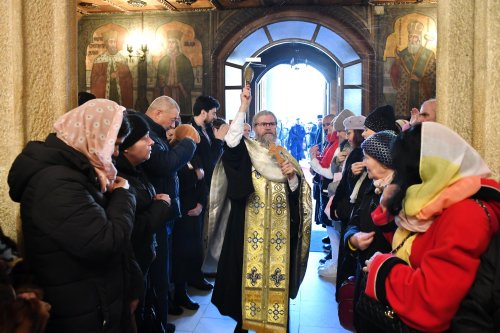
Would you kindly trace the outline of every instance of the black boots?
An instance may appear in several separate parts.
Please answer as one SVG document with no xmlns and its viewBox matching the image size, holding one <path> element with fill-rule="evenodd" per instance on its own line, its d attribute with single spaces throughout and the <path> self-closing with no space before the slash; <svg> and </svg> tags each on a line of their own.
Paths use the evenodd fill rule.
<svg viewBox="0 0 500 333">
<path fill-rule="evenodd" d="M 207 279 L 202 278 L 202 279 L 198 281 L 194 281 L 190 282 L 189 283 L 190 286 L 203 291 L 210 291 L 213 289 L 213 285 L 206 280 Z"/>
<path fill-rule="evenodd" d="M 199 304 L 193 301 L 188 295 L 186 289 L 186 285 L 184 284 L 176 284 L 175 287 L 175 291 L 174 302 L 178 305 L 183 307 L 189 310 L 198 310 L 199 308 Z"/>
</svg>

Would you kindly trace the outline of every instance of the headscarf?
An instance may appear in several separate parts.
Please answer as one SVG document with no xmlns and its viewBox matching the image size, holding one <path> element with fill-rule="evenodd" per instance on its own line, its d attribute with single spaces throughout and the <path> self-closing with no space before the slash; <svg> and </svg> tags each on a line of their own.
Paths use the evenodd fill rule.
<svg viewBox="0 0 500 333">
<path fill-rule="evenodd" d="M 125 108 L 112 101 L 104 99 L 94 99 L 66 113 L 57 119 L 53 126 L 56 132 L 57 137 L 69 146 L 80 152 L 86 156 L 97 174 L 102 192 L 105 192 L 109 185 L 113 183 L 116 178 L 117 171 L 112 162 L 112 156 L 114 151 L 118 133 L 122 123 Z"/>
<path fill-rule="evenodd" d="M 320 156 L 316 156 L 320 164 L 323 168 L 329 168 L 335 152 L 339 145 L 339 141 L 338 136 L 336 131 L 332 133 L 327 134 L 326 139 L 328 143 L 328 144 L 325 148 Z"/>
<path fill-rule="evenodd" d="M 439 215 L 448 207 L 475 194 L 481 188 L 481 178 L 489 177 L 491 172 L 477 151 L 455 132 L 443 125 L 433 122 L 422 122 L 420 166 L 419 170 L 422 183 L 413 185 L 408 188 L 404 199 L 403 208 L 396 218 L 396 223 L 407 230 L 415 232 L 425 232 L 431 225 L 435 216 Z"/>
</svg>

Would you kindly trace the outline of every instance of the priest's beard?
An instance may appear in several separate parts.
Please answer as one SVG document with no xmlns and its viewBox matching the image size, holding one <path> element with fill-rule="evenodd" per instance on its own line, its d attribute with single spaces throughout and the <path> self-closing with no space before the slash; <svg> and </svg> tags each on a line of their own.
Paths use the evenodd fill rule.
<svg viewBox="0 0 500 333">
<path fill-rule="evenodd" d="M 416 54 L 419 50 L 422 45 L 420 40 L 417 41 L 413 43 L 410 42 L 408 46 L 408 52 L 411 54 Z"/>
<path fill-rule="evenodd" d="M 257 141 L 263 145 L 264 146 L 268 148 L 271 143 L 276 143 L 276 141 L 277 137 L 275 133 L 265 133 L 261 136 L 256 136 L 255 139 Z"/>
</svg>

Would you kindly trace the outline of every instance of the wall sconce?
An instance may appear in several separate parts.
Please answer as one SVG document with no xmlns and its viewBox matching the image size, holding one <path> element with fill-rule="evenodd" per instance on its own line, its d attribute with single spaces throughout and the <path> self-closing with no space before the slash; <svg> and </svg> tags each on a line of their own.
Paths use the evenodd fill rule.
<svg viewBox="0 0 500 333">
<path fill-rule="evenodd" d="M 133 57 L 137 57 L 140 62 L 145 61 L 147 53 L 149 50 L 147 44 L 141 44 L 141 45 L 140 49 L 135 51 L 135 55 L 134 53 L 134 49 L 132 45 L 128 44 L 127 45 L 127 50 L 129 54 L 129 61 L 133 61 L 132 60 Z"/>
<path fill-rule="evenodd" d="M 373 5 L 374 13 L 375 15 L 380 16 L 380 15 L 384 15 L 385 7 L 381 5 L 375 5 L 374 7 Z"/>
<path fill-rule="evenodd" d="M 146 60 L 147 53 L 149 50 L 147 43 L 141 43 L 139 48 L 140 41 L 146 40 L 144 33 L 144 12 L 141 12 L 141 28 L 140 33 L 136 31 L 132 35 L 128 40 L 127 45 L 127 49 L 129 58 L 129 62 L 131 62 L 133 57 L 137 57 L 140 63 Z"/>
</svg>

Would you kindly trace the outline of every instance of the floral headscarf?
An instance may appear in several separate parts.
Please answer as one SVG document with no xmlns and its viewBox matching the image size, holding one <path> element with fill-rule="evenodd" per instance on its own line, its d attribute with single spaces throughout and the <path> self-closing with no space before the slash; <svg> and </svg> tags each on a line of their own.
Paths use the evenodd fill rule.
<svg viewBox="0 0 500 333">
<path fill-rule="evenodd" d="M 112 101 L 105 99 L 94 99 L 70 111 L 58 118 L 54 125 L 57 137 L 68 145 L 85 155 L 89 160 L 95 171 L 98 177 L 102 192 L 106 191 L 109 185 L 113 183 L 116 177 L 117 171 L 112 162 L 112 156 L 114 151 L 118 133 L 122 123 L 125 108 Z"/>
<path fill-rule="evenodd" d="M 461 137 L 446 126 L 433 122 L 423 122 L 422 126 L 421 141 L 420 176 L 423 182 L 409 187 L 405 196 L 403 209 L 396 219 L 397 224 L 410 231 L 425 232 L 431 224 L 435 216 L 440 215 L 443 210 L 458 202 L 475 194 L 481 188 L 481 179 L 490 176 L 490 170 L 477 151 L 473 148 Z"/>
</svg>

